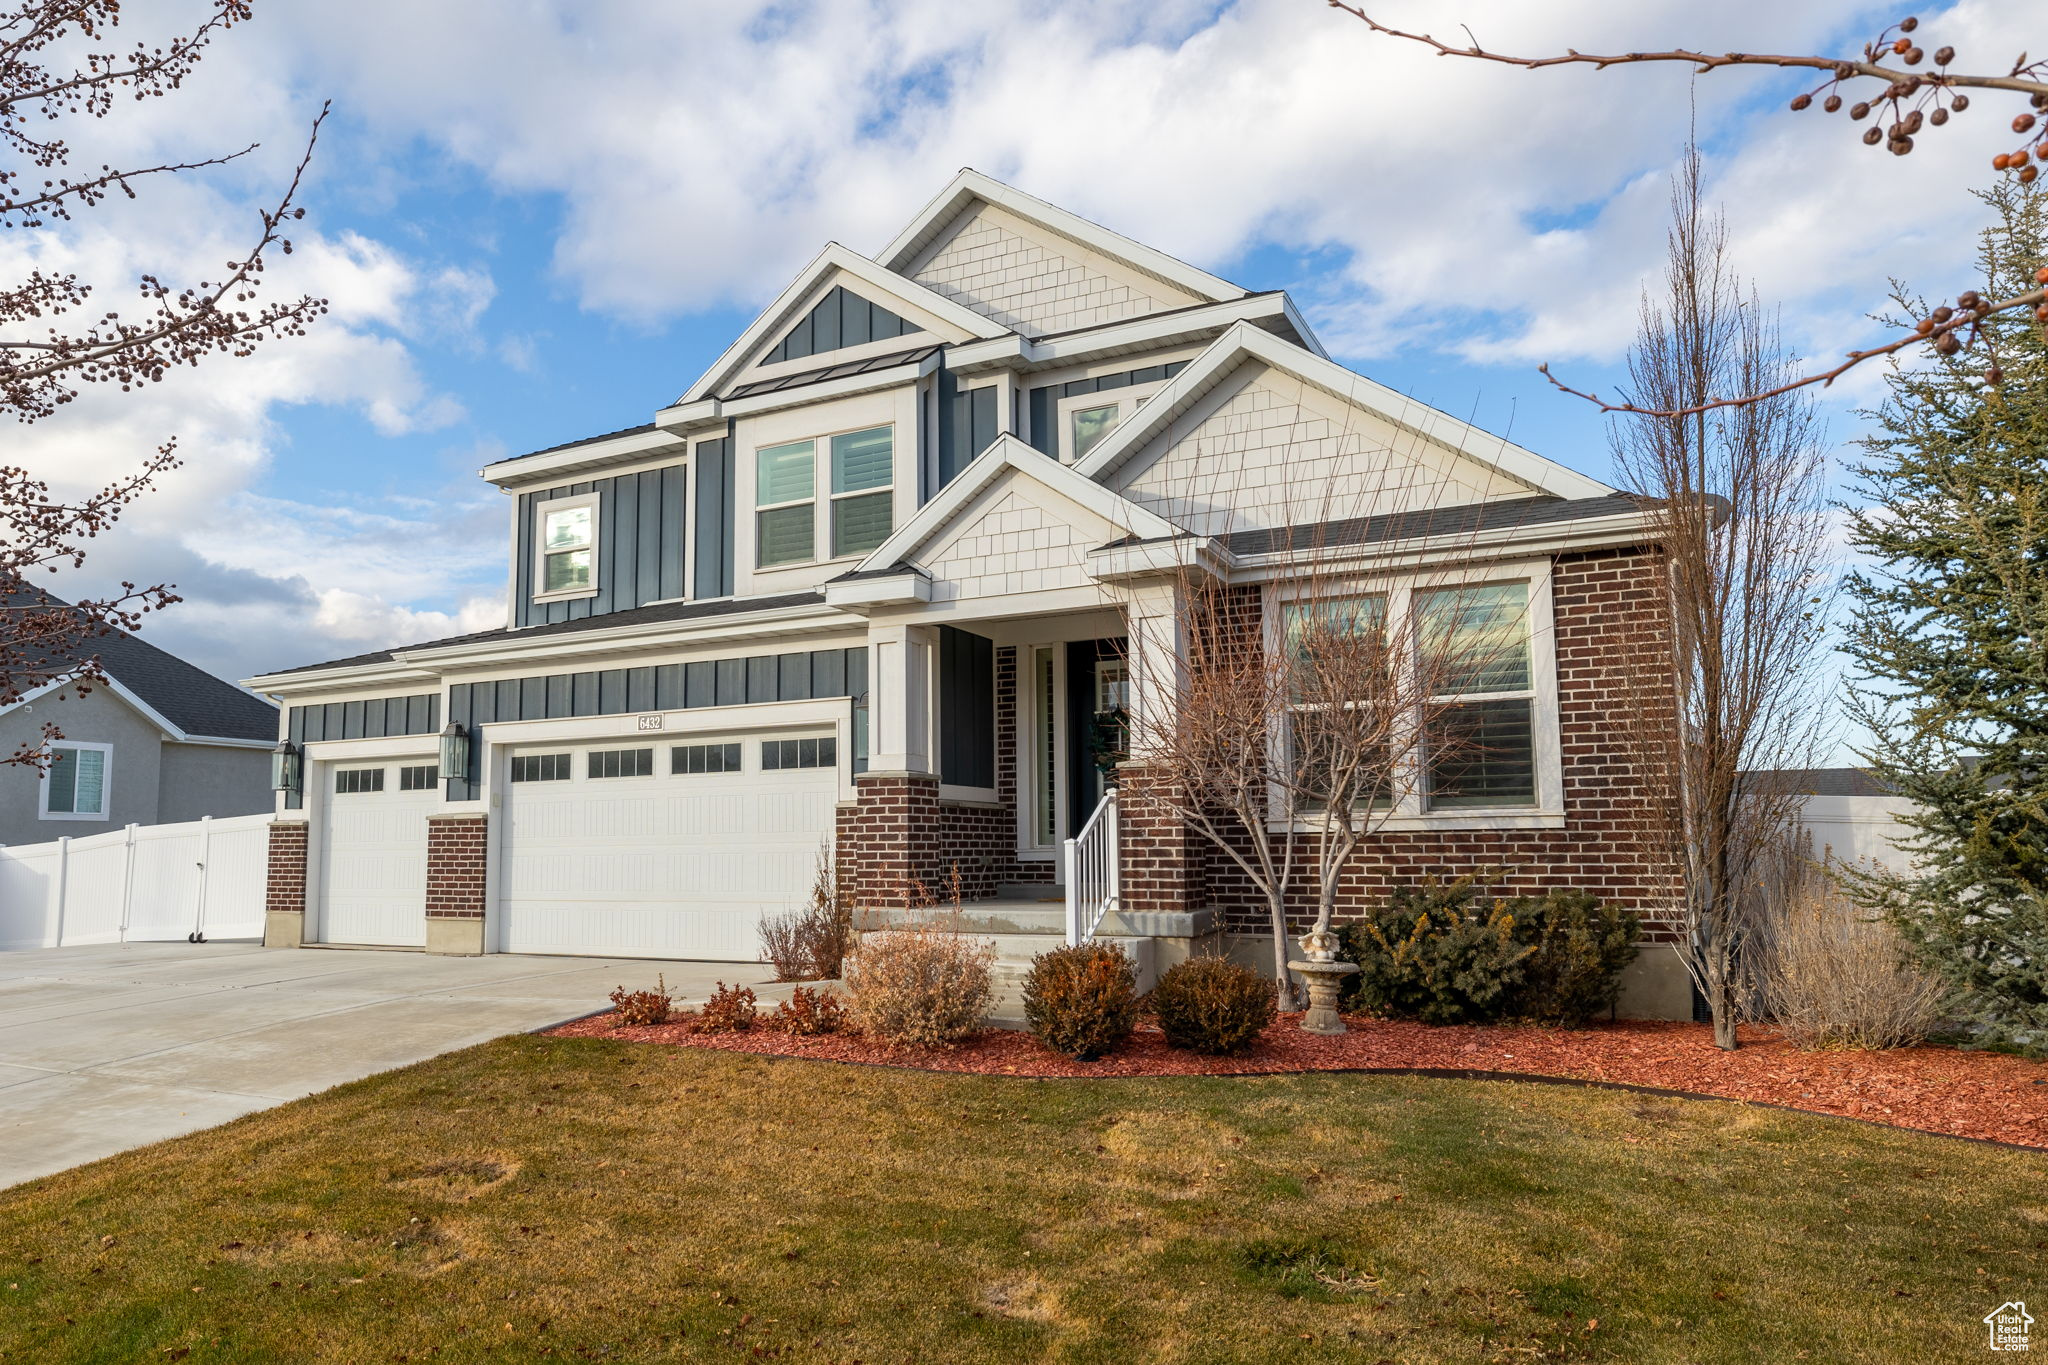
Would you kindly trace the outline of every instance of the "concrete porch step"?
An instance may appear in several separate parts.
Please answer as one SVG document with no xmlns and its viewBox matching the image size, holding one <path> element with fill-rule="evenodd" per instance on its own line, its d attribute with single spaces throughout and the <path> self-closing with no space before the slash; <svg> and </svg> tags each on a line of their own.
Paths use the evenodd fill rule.
<svg viewBox="0 0 2048 1365">
<path fill-rule="evenodd" d="M 937 922 L 943 925 L 955 925 L 967 932 L 998 934 L 1063 934 L 1065 929 L 1064 901 L 1048 903 L 1032 900 L 1002 898 L 964 903 L 956 910 L 950 906 L 927 911 L 911 911 L 893 907 L 876 907 L 862 910 L 857 921 L 863 928 L 885 928 L 896 924 Z"/>
</svg>

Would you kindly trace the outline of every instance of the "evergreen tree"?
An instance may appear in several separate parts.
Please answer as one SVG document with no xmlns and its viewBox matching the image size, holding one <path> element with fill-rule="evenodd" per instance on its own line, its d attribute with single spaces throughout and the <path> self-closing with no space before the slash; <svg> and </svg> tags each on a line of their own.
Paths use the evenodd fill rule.
<svg viewBox="0 0 2048 1365">
<path fill-rule="evenodd" d="M 2024 314 L 1994 316 L 1983 323 L 2000 376 L 1993 384 L 1980 355 L 1930 356 L 1921 368 L 1895 368 L 1856 473 L 1866 506 L 1850 514 L 1851 543 L 1875 562 L 1844 585 L 1854 607 L 1845 648 L 1858 667 L 1851 704 L 1877 738 L 1862 756 L 1871 771 L 1915 804 L 1900 846 L 1918 860 L 1913 874 L 1851 873 L 1851 894 L 1896 922 L 1925 964 L 1954 989 L 1956 1007 L 1977 1026 L 1979 1040 L 2048 1053 L 2048 337 Z M 2003 183 L 1981 195 L 2000 220 L 1983 234 L 1979 258 L 1984 283 L 1997 296 L 2033 287 L 2036 271 L 2048 258 L 2048 198 L 2035 188 Z M 1913 317 L 1926 313 L 1902 292 L 1896 299 Z"/>
</svg>

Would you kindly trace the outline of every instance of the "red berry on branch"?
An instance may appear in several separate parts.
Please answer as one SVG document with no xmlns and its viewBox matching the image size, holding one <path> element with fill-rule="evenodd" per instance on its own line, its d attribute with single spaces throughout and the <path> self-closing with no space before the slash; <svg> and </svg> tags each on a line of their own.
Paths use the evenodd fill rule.
<svg viewBox="0 0 2048 1365">
<path fill-rule="evenodd" d="M 1861 120 L 1869 115 L 1871 107 L 1868 102 L 1859 102 L 1851 107 L 1850 113 L 1853 120 Z"/>
<path fill-rule="evenodd" d="M 1934 126 L 1943 126 L 1948 121 L 1949 115 L 1947 109 L 1935 108 L 1928 116 L 1928 120 Z"/>
<path fill-rule="evenodd" d="M 2029 164 L 2018 173 L 2018 180 L 2023 184 L 2031 184 L 2038 176 L 2038 168 Z"/>
<path fill-rule="evenodd" d="M 1992 160 L 1992 164 L 1995 170 L 2003 171 L 2008 168 L 2011 159 L 2008 153 L 1999 153 Z"/>
<path fill-rule="evenodd" d="M 1902 156 L 1910 153 L 1913 149 L 1914 144 L 1912 138 L 1908 136 L 1902 136 L 1890 142 L 1890 150 L 1896 155 Z"/>
<path fill-rule="evenodd" d="M 1894 41 L 1891 46 L 1894 54 L 1902 54 L 1909 50 L 1912 45 L 1909 39 L 1901 38 Z"/>
<path fill-rule="evenodd" d="M 1879 127 L 1873 126 L 1865 130 L 1862 140 L 1867 145 L 1875 145 L 1882 139 L 1883 135 Z"/>
<path fill-rule="evenodd" d="M 2013 132 L 2023 134 L 2034 127 L 2037 121 L 2035 115 L 2028 113 L 2023 113 L 2014 117 L 2011 125 Z"/>
<path fill-rule="evenodd" d="M 2044 266 L 2036 271 L 2036 280 L 2038 284 L 2048 285 L 2048 266 Z"/>
<path fill-rule="evenodd" d="M 1910 47 L 1903 55 L 1903 61 L 1908 65 L 1917 65 L 1924 59 L 1924 51 L 1918 47 Z"/>
</svg>

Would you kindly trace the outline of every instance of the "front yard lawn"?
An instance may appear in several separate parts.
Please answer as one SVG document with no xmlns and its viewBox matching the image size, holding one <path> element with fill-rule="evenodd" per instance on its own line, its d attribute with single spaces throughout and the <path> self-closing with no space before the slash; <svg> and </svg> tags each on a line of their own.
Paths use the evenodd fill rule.
<svg viewBox="0 0 2048 1365">
<path fill-rule="evenodd" d="M 1620 1093 L 1532 1085 L 1339 1075 L 1062 1081 L 926 1074 L 581 1039 L 512 1037 L 0 1194 L 0 1360 L 46 1362 L 718 1360 L 986 1362 L 1591 1360 L 1684 1362 L 1977 1360 L 1986 1347 L 1981 1316 L 2008 1299 L 2048 1302 L 2048 1157 L 1821 1118 Z"/>
</svg>

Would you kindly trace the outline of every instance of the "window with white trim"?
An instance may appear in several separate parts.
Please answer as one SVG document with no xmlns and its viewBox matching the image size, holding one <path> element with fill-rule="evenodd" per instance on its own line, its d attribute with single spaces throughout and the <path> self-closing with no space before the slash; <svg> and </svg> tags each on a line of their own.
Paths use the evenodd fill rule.
<svg viewBox="0 0 2048 1365">
<path fill-rule="evenodd" d="M 594 595 L 598 589 L 598 566 L 597 549 L 599 505 L 598 494 L 589 493 L 542 502 L 536 507 L 534 593 L 536 600 L 551 600 Z"/>
<path fill-rule="evenodd" d="M 880 545 L 893 528 L 893 426 L 879 426 L 756 449 L 756 566 L 766 568 L 865 554 Z M 820 516 L 817 462 L 822 444 L 827 459 L 825 508 Z"/>
<path fill-rule="evenodd" d="M 1417 591 L 1415 611 L 1421 656 L 1438 693 L 1429 699 L 1431 733 L 1424 736 L 1426 805 L 1429 810 L 1524 807 L 1537 804 L 1534 673 L 1529 638 L 1528 583 L 1505 582 Z"/>
<path fill-rule="evenodd" d="M 111 745 L 77 742 L 61 742 L 51 745 L 51 761 L 42 776 L 39 815 L 44 819 L 104 820 L 108 817 L 111 759 Z"/>
<path fill-rule="evenodd" d="M 1387 639 L 1388 597 L 1379 593 L 1285 603 L 1282 610 L 1283 645 L 1291 657 L 1288 680 L 1292 691 L 1288 719 L 1297 789 L 1313 794 L 1318 809 L 1342 786 L 1356 804 L 1383 810 L 1394 803 L 1397 780 L 1389 768 L 1392 753 L 1380 752 L 1369 762 L 1359 761 L 1362 751 L 1380 751 L 1382 740 L 1392 738 L 1385 708 L 1397 704 L 1397 689 L 1382 680 L 1388 676 L 1381 666 L 1392 661 Z"/>
<path fill-rule="evenodd" d="M 334 774 L 335 780 L 334 790 L 337 795 L 354 795 L 379 793 L 384 790 L 384 769 L 380 767 L 360 769 L 337 769 Z"/>
</svg>

